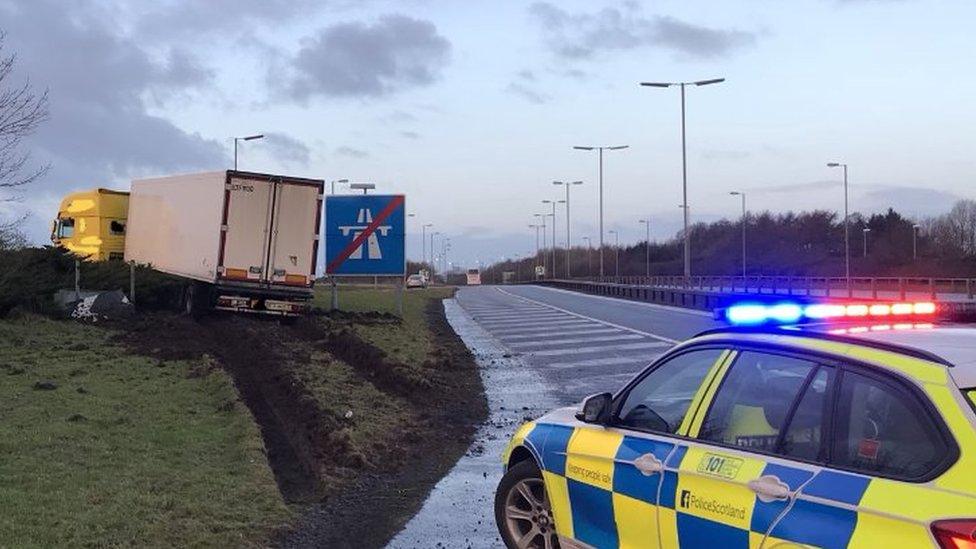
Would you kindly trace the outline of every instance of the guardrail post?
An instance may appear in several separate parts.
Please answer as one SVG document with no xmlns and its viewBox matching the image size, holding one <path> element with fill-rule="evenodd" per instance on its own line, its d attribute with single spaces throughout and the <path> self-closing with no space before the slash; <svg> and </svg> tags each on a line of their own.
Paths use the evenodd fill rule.
<svg viewBox="0 0 976 549">
<path fill-rule="evenodd" d="M 877 299 L 877 281 L 875 278 L 871 278 L 870 281 L 871 290 L 872 294 L 872 299 Z"/>
<path fill-rule="evenodd" d="M 934 278 L 930 278 L 929 280 L 930 294 L 931 299 L 934 300 L 936 299 L 936 293 L 935 280 Z"/>
<path fill-rule="evenodd" d="M 906 300 L 906 280 L 903 278 L 899 278 L 898 280 L 900 300 Z"/>
<path fill-rule="evenodd" d="M 971 279 L 967 279 L 966 282 L 968 299 L 970 299 L 970 300 L 974 298 L 974 289 L 973 280 Z"/>
</svg>

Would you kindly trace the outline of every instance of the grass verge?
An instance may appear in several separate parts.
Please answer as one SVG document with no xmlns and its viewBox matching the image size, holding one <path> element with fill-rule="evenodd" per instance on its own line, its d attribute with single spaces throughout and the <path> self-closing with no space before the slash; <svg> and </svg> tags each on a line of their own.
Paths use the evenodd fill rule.
<svg viewBox="0 0 976 549">
<path fill-rule="evenodd" d="M 267 463 L 261 436 L 248 411 L 239 401 L 230 378 L 206 356 L 194 360 L 166 361 L 133 355 L 113 341 L 114 331 L 74 323 L 29 316 L 0 322 L 0 449 L 0 537 L 6 546 L 195 546 L 261 546 L 272 532 L 293 518 L 279 493 Z"/>
</svg>

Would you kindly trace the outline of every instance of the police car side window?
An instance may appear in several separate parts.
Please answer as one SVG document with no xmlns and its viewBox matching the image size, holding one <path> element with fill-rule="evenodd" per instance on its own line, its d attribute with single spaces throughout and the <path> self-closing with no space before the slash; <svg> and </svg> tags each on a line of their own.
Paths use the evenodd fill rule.
<svg viewBox="0 0 976 549">
<path fill-rule="evenodd" d="M 699 439 L 771 453 L 776 450 L 780 435 L 795 400 L 817 366 L 814 362 L 786 356 L 748 351 L 740 354 L 719 388 L 699 432 Z"/>
<path fill-rule="evenodd" d="M 939 434 L 939 429 L 916 396 L 907 390 L 877 378 L 845 370 L 841 380 L 834 434 L 831 463 L 836 466 L 907 479 L 923 477 L 941 463 L 949 451 Z"/>
<path fill-rule="evenodd" d="M 708 372 L 722 355 L 723 349 L 705 349 L 686 352 L 674 357 L 659 365 L 630 390 L 618 414 L 617 425 L 641 430 L 669 433 L 675 433 L 683 420 L 695 395 Z"/>
</svg>

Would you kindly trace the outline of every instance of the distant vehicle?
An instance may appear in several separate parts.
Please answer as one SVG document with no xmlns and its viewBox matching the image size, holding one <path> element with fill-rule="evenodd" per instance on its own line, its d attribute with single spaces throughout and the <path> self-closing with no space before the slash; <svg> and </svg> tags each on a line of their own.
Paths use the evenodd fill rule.
<svg viewBox="0 0 976 549">
<path fill-rule="evenodd" d="M 479 268 L 467 269 L 466 280 L 467 285 L 481 285 L 481 278 Z"/>
<path fill-rule="evenodd" d="M 412 274 L 407 277 L 406 282 L 406 288 L 426 288 L 428 285 L 427 279 L 423 275 L 419 274 Z"/>
<path fill-rule="evenodd" d="M 52 241 L 88 259 L 123 258 L 187 280 L 180 305 L 191 315 L 209 308 L 290 316 L 306 312 L 313 293 L 324 181 L 250 172 L 220 171 L 132 181 L 129 194 L 101 189 L 66 196 L 53 227 Z"/>
<path fill-rule="evenodd" d="M 123 259 L 129 197 L 128 192 L 99 188 L 91 190 L 73 193 L 66 196 L 61 202 L 57 216 L 52 223 L 51 240 L 55 245 L 60 246 L 88 261 L 117 260 Z"/>
</svg>

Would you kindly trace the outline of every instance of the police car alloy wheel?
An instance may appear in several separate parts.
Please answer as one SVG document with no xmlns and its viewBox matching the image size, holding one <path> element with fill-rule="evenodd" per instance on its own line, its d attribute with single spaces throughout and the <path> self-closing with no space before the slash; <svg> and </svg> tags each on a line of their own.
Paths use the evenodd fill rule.
<svg viewBox="0 0 976 549">
<path fill-rule="evenodd" d="M 524 549 L 528 548 L 549 549 L 559 547 L 552 511 L 548 499 L 540 470 L 533 461 L 523 461 L 510 468 L 503 477 L 496 492 L 495 503 L 495 511 L 496 521 L 506 546 L 512 549 Z"/>
</svg>

